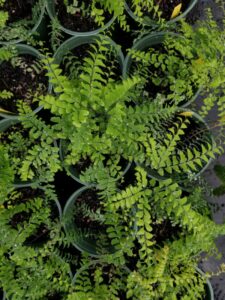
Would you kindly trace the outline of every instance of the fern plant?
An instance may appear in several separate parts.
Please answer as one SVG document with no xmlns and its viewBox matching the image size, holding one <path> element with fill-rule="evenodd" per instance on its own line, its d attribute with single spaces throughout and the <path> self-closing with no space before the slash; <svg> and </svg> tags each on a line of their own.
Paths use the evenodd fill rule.
<svg viewBox="0 0 225 300">
<path fill-rule="evenodd" d="M 54 137 L 53 132 L 50 127 L 39 121 L 38 119 L 28 106 L 21 104 L 20 113 L 21 122 L 10 126 L 10 120 L 6 120 L 1 123 L 1 125 L 8 124 L 0 134 L 2 146 L 7 154 L 8 152 L 8 159 L 16 180 L 23 181 L 37 180 L 38 181 L 52 181 L 56 172 L 61 169 L 61 166 L 58 152 L 58 148 L 54 143 Z"/>
<path fill-rule="evenodd" d="M 204 97 L 204 104 L 202 107 L 202 115 L 206 116 L 208 111 L 218 102 L 220 114 L 224 112 L 224 100 L 221 96 L 221 91 L 223 95 L 224 85 L 224 31 L 223 26 L 219 27 L 213 19 L 210 11 L 208 11 L 206 19 L 202 22 L 198 22 L 194 29 L 184 21 L 181 22 L 181 27 L 177 30 L 176 34 L 169 32 L 154 33 L 146 36 L 137 42 L 131 50 L 126 60 L 124 72 L 137 73 L 141 73 L 146 79 L 146 83 L 144 87 L 145 92 L 150 98 L 154 98 L 157 93 L 163 93 L 169 102 L 174 102 L 183 105 L 190 101 L 194 101 L 198 92 Z"/>
<path fill-rule="evenodd" d="M 165 119 L 173 114 L 177 107 L 164 106 L 159 102 L 147 103 L 142 106 L 133 108 L 131 104 L 134 97 L 140 97 L 139 92 L 134 89 L 141 82 L 141 78 L 135 76 L 119 82 L 112 78 L 111 70 L 106 74 L 107 66 L 107 55 L 110 50 L 107 41 L 101 41 L 96 45 L 94 45 L 88 57 L 84 58 L 84 64 L 80 67 L 82 71 L 81 74 L 69 79 L 65 76 L 61 75 L 62 71 L 54 62 L 51 58 L 46 58 L 44 61 L 47 70 L 47 74 L 55 89 L 56 95 L 48 95 L 39 97 L 39 103 L 46 109 L 50 109 L 54 116 L 52 120 L 54 124 L 53 128 L 57 131 L 58 138 L 68 141 L 68 145 L 65 160 L 66 166 L 75 165 L 82 158 L 84 159 L 89 158 L 93 164 L 97 166 L 105 161 L 107 156 L 111 156 L 115 158 L 115 162 L 119 162 L 120 158 L 124 157 L 127 161 L 131 161 L 136 155 L 139 157 L 144 155 L 139 150 L 139 146 L 137 142 L 147 129 L 147 123 L 152 122 L 160 123 L 160 119 Z M 112 169 L 116 170 L 118 166 L 114 165 Z"/>
<path fill-rule="evenodd" d="M 131 7 L 131 8 L 134 13 L 134 14 L 140 22 L 146 21 L 151 23 L 151 18 L 147 15 L 152 15 L 153 19 L 159 22 L 159 24 L 163 21 L 162 16 L 162 11 L 160 11 L 159 6 L 159 5 L 155 3 L 155 0 L 147 0 L 143 1 L 137 0 L 133 0 L 129 3 Z"/>
<path fill-rule="evenodd" d="M 95 266 L 93 270 L 85 265 L 91 260 L 85 259 L 74 279 L 74 290 L 68 295 L 68 299 L 84 299 L 88 297 L 92 299 L 119 299 L 123 297 L 130 299 L 203 299 L 205 292 L 205 277 L 199 274 L 196 268 L 201 252 L 216 253 L 216 247 L 214 243 L 215 237 L 224 233 L 225 229 L 224 225 L 215 225 L 207 215 L 201 213 L 191 198 L 184 196 L 179 186 L 170 179 L 163 181 L 148 180 L 146 172 L 142 168 L 136 167 L 136 182 L 124 189 L 108 196 L 104 195 L 102 202 L 105 207 L 105 221 L 108 226 L 107 231 L 112 243 L 116 250 L 113 254 L 101 256 L 88 266 Z M 163 227 L 165 220 L 169 221 L 171 227 L 167 233 L 168 227 Z M 108 283 L 107 275 L 111 278 Z M 114 270 L 112 275 L 110 269 Z"/>
<path fill-rule="evenodd" d="M 124 280 L 129 270 L 125 268 L 117 268 L 112 264 L 108 265 L 103 262 L 95 261 L 88 262 L 87 259 L 83 259 L 82 264 L 80 268 L 74 277 L 73 282 L 75 291 L 68 296 L 67 300 L 83 299 L 87 299 L 88 296 L 90 299 L 115 300 L 119 299 L 126 293 L 124 291 L 126 287 Z"/>
<path fill-rule="evenodd" d="M 214 238 L 224 232 L 224 226 L 216 225 L 205 215 L 198 212 L 192 204 L 191 199 L 182 196 L 182 192 L 176 183 L 169 180 L 157 182 L 153 180 L 148 181 L 146 172 L 142 169 L 138 167 L 136 170 L 136 175 L 137 181 L 135 185 L 129 186 L 124 190 L 114 195 L 107 200 L 106 205 L 113 216 L 118 213 L 118 218 L 127 224 L 123 226 L 124 234 L 129 235 L 129 229 L 132 223 L 136 222 L 136 229 L 135 236 L 137 243 L 130 244 L 130 248 L 126 245 L 124 249 L 125 258 L 120 261 L 122 265 L 129 262 L 129 257 L 127 253 L 135 257 L 131 265 L 131 271 L 126 280 L 127 284 L 126 293 L 127 298 L 136 299 L 144 298 L 157 299 L 203 299 L 205 279 L 200 276 L 196 271 L 195 267 L 202 251 L 210 253 L 215 249 Z M 169 219 L 174 228 L 177 233 L 171 237 L 171 232 L 159 242 L 159 231 L 155 229 L 161 226 L 166 219 Z M 121 235 L 115 229 L 120 225 L 115 223 L 116 218 L 114 216 L 109 220 L 115 225 L 114 229 L 109 229 L 109 234 L 113 239 L 113 244 L 121 247 L 123 239 Z M 135 214 L 132 213 L 132 209 L 135 209 Z M 134 235 L 129 238 L 134 239 Z"/>
<path fill-rule="evenodd" d="M 1 43 L 14 43 L 15 41 L 22 40 L 28 40 L 31 33 L 31 30 L 39 20 L 40 23 L 40 16 L 43 17 L 44 12 L 45 2 L 42 0 L 35 1 L 31 1 L 31 18 L 27 17 L 23 19 L 15 20 L 17 21 L 13 22 L 12 23 L 9 11 L 6 10 L 11 8 L 8 4 L 7 6 L 7 1 L 3 0 L 2 0 L 0 4 L 0 13 L 1 17 L 0 26 L 0 39 Z M 22 1 L 18 2 L 19 7 L 23 7 Z"/>
<path fill-rule="evenodd" d="M 139 141 L 143 146 L 145 153 L 143 161 L 144 162 L 136 160 L 137 162 L 142 163 L 148 168 L 149 166 L 149 174 L 157 177 L 157 175 L 164 177 L 171 177 L 179 181 L 185 180 L 186 178 L 192 179 L 202 171 L 209 163 L 212 158 L 215 158 L 215 154 L 220 154 L 223 150 L 220 145 L 216 145 L 210 136 L 208 129 L 201 120 L 192 118 L 193 113 L 187 111 L 178 113 L 170 120 L 174 120 L 170 123 L 169 119 L 157 132 L 150 132 Z"/>
<path fill-rule="evenodd" d="M 0 95 L 0 112 L 4 118 L 9 116 L 13 118 L 18 114 L 17 101 L 22 100 L 31 106 L 36 112 L 38 109 L 33 102 L 33 99 L 36 95 L 41 94 L 46 92 L 48 84 L 44 75 L 44 71 L 40 63 L 40 53 L 35 49 L 31 47 L 24 45 L 18 45 L 16 46 L 5 46 L 1 48 L 0 55 L 0 60 L 2 73 L 2 77 L 0 81 L 1 88 Z"/>
<path fill-rule="evenodd" d="M 118 19 L 122 28 L 127 29 L 128 27 L 126 22 L 126 18 L 124 12 L 124 1 L 119 1 L 105 0 L 107 1 L 97 0 L 91 1 L 91 3 L 85 3 L 85 1 L 80 1 L 74 0 L 72 1 L 64 0 L 63 3 L 66 7 L 67 14 L 68 13 L 72 15 L 80 15 L 86 17 L 93 18 L 95 22 L 98 26 L 104 26 L 107 21 L 107 16 L 108 14 L 113 17 Z"/>
<path fill-rule="evenodd" d="M 1 199 L 0 221 L 1 225 L 1 236 L 0 255 L 1 259 L 0 276 L 0 283 L 9 299 L 45 299 L 56 293 L 64 293 L 68 292 L 70 282 L 69 269 L 69 265 L 59 256 L 55 250 L 57 239 L 57 232 L 61 227 L 57 225 L 57 215 L 52 215 L 52 204 L 55 205 L 55 199 L 53 191 L 47 186 L 41 189 L 37 189 L 37 185 L 32 188 L 15 189 L 8 193 L 4 199 Z M 49 232 L 47 240 L 41 244 L 34 241 L 45 233 L 43 226 L 47 227 Z"/>
</svg>

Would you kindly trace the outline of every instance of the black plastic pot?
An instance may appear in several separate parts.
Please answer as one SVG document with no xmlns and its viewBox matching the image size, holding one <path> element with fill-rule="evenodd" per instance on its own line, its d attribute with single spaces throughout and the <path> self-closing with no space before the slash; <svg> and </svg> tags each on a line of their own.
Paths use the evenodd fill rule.
<svg viewBox="0 0 225 300">
<path fill-rule="evenodd" d="M 117 17 L 112 17 L 104 26 L 91 31 L 83 32 L 74 31 L 66 28 L 62 25 L 60 23 L 59 29 L 63 31 L 65 33 L 69 35 L 78 37 L 85 36 L 90 36 L 98 34 L 103 31 L 105 30 L 112 25 L 116 18 Z M 57 17 L 57 13 L 55 7 L 55 1 L 51 0 L 46 0 L 47 2 L 47 11 L 51 20 L 53 20 Z"/>
<path fill-rule="evenodd" d="M 172 36 L 175 38 L 179 36 L 178 34 L 170 32 L 162 31 L 164 32 L 158 32 L 152 33 L 144 37 L 139 40 L 133 45 L 132 50 L 136 50 L 143 51 L 160 44 L 162 44 L 166 37 L 167 35 Z M 131 55 L 127 54 L 124 61 L 123 76 L 125 78 L 129 75 L 131 67 L 133 61 Z M 179 106 L 184 107 L 186 107 L 196 100 L 196 99 L 200 93 L 201 89 L 202 88 L 199 88 L 191 99 L 187 99 L 187 101 L 182 101 L 179 105 Z"/>
<path fill-rule="evenodd" d="M 154 19 L 150 20 L 152 19 L 141 18 L 141 19 L 136 16 L 133 12 L 132 10 L 126 2 L 125 3 L 125 8 L 127 12 L 135 21 L 139 22 L 144 25 L 153 27 L 157 27 L 157 23 Z M 190 0 L 190 1 L 189 5 L 185 11 L 176 17 L 167 21 L 167 24 L 170 25 L 178 21 L 186 16 L 194 7 L 197 4 L 198 0 Z"/>
<path fill-rule="evenodd" d="M 147 173 L 148 177 L 159 180 L 165 180 L 169 178 L 172 178 L 176 182 L 183 188 L 188 191 L 190 189 L 189 188 L 186 184 L 188 178 L 187 175 L 181 174 L 167 174 L 163 176 L 159 175 L 157 171 L 152 169 L 148 167 L 143 164 L 135 163 L 139 165 L 145 169 Z M 182 112 L 186 112 L 190 114 L 189 118 L 194 118 L 194 119 L 197 123 L 201 125 L 202 130 L 204 131 L 204 136 L 207 140 L 209 142 L 212 144 L 212 147 L 215 147 L 215 142 L 213 137 L 207 124 L 201 116 L 194 112 L 187 109 L 183 109 L 179 111 Z M 213 160 L 211 157 L 208 161 L 196 174 L 192 175 L 192 179 L 194 179 L 198 177 L 206 170 Z"/>
<path fill-rule="evenodd" d="M 42 57 L 43 57 L 39 51 L 32 47 L 24 44 L 17 44 L 16 46 L 15 44 L 16 51 L 17 49 L 18 56 L 21 55 L 29 55 L 33 56 L 33 57 L 38 59 L 42 59 Z M 14 114 L 10 112 L 1 112 L 0 110 L 0 116 L 9 119 L 18 119 L 19 116 Z M 37 107 L 34 111 L 35 113 L 39 112 L 42 108 L 41 106 L 39 107 Z M 1 64 L 0 67 L 1 69 Z"/>
<path fill-rule="evenodd" d="M 29 30 L 27 30 L 27 37 L 31 36 L 32 35 L 37 36 L 40 38 L 44 37 L 46 34 L 46 25 L 45 14 L 46 4 L 46 0 L 43 0 L 43 4 L 41 6 L 41 10 L 33 27 Z M 0 45 L 8 45 L 17 44 L 24 41 L 26 39 L 24 38 L 18 38 L 13 40 L 7 41 L 0 41 Z M 7 27 L 4 29 L 7 30 Z"/>
<path fill-rule="evenodd" d="M 105 254 L 109 254 L 115 252 L 114 248 L 111 245 L 99 247 L 102 246 L 98 244 L 97 238 L 94 237 L 90 238 L 89 236 L 85 236 L 85 232 L 81 231 L 81 228 L 78 228 L 75 224 L 73 220 L 73 210 L 77 199 L 81 194 L 89 189 L 94 188 L 94 186 L 84 186 L 73 193 L 68 199 L 63 211 L 63 223 L 65 230 L 66 234 L 71 238 L 72 235 L 72 242 L 73 246 L 77 248 L 78 250 L 86 253 L 94 257 L 101 257 L 101 256 Z M 102 250 L 104 250 L 104 254 L 103 254 Z"/>
</svg>

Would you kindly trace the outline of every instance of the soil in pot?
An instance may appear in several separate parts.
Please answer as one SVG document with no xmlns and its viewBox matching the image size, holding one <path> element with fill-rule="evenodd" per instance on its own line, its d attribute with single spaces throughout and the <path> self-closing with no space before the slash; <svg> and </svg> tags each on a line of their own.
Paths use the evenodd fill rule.
<svg viewBox="0 0 225 300">
<path fill-rule="evenodd" d="M 22 188 L 15 190 L 16 192 L 16 197 L 14 194 L 13 199 L 13 205 L 18 205 L 22 203 L 27 204 L 25 203 L 31 202 L 33 201 L 31 200 L 37 197 L 44 197 L 44 193 L 42 190 L 38 189 L 34 189 L 27 187 L 26 188 Z M 14 214 L 12 218 L 9 220 L 9 224 L 14 228 L 16 229 L 18 225 L 24 222 L 29 220 L 30 214 L 29 212 L 21 212 Z M 6 201 L 4 204 L 5 208 L 7 208 L 10 204 Z"/>
<path fill-rule="evenodd" d="M 182 3 L 181 12 L 184 12 L 187 8 L 190 3 L 190 0 L 169 0 L 171 1 L 165 0 L 154 0 L 154 4 L 159 6 L 159 9 L 162 13 L 161 17 L 168 21 L 169 20 L 170 20 L 175 7 L 180 4 Z M 148 11 L 143 9 L 142 11 L 144 15 L 145 16 L 146 16 L 153 20 L 154 19 L 153 14 L 153 12 L 148 12 Z M 133 1 L 132 0 L 128 0 L 126 1 L 131 9 L 132 9 L 132 5 Z"/>
<path fill-rule="evenodd" d="M 82 258 L 82 253 L 75 248 L 75 247 L 63 244 L 56 243 L 56 248 L 55 250 L 59 255 L 65 262 L 70 264 L 70 267 L 72 274 L 75 274 L 78 268 Z"/>
<path fill-rule="evenodd" d="M 48 80 L 43 69 L 40 69 L 37 64 L 37 60 L 33 56 L 25 54 L 27 55 L 21 55 L 13 62 L 5 61 L 1 63 L 0 68 L 0 91 L 6 90 L 12 93 L 13 95 L 11 98 L 6 100 L 0 99 L 0 107 L 8 111 L 18 114 L 17 105 L 17 100 L 23 100 L 27 104 L 33 109 L 37 108 L 37 104 L 33 102 L 34 95 L 42 95 L 47 92 L 48 84 Z"/>
<path fill-rule="evenodd" d="M 79 45 L 79 46 L 72 49 L 64 54 L 63 60 L 60 64 L 60 68 L 62 69 L 64 74 L 70 78 L 74 78 L 75 77 L 82 72 L 79 70 L 83 64 L 84 58 L 88 56 L 88 53 L 91 49 L 91 44 L 87 43 L 85 44 Z"/>
<path fill-rule="evenodd" d="M 193 170 L 188 167 L 188 170 L 190 170 L 190 175 L 191 177 L 198 174 L 206 165 L 207 163 L 204 158 L 199 157 L 198 151 L 201 154 L 203 150 L 203 145 L 207 150 L 210 144 L 210 148 L 212 151 L 213 143 L 212 138 L 208 129 L 204 123 L 199 120 L 195 117 L 189 118 L 185 116 L 185 112 L 181 112 L 176 115 L 172 118 L 163 122 L 160 131 L 155 131 L 154 133 L 156 137 L 158 143 L 167 148 L 165 141 L 167 134 L 171 134 L 170 128 L 173 128 L 173 130 L 177 131 L 175 125 L 176 123 L 179 129 L 179 125 L 185 120 L 190 122 L 186 122 L 187 127 L 182 129 L 183 133 L 180 138 L 176 143 L 174 152 L 170 156 L 172 160 L 172 156 L 176 155 L 178 160 L 175 165 L 179 166 L 180 159 L 179 152 L 183 151 L 187 157 L 187 148 L 192 154 L 192 158 L 197 157 L 201 160 L 202 164 L 201 166 L 195 163 L 196 170 Z M 182 172 L 176 172 L 173 170 L 171 174 L 165 172 L 165 178 L 174 178 L 175 180 L 182 181 L 188 179 L 189 171 L 184 172 L 180 170 Z M 148 170 L 149 174 L 157 178 L 158 170 Z M 207 152 L 203 155 L 210 161 L 210 156 Z"/>
<path fill-rule="evenodd" d="M 66 299 L 67 295 L 62 292 L 61 293 L 56 291 L 53 291 L 49 294 L 48 294 L 46 299 L 51 300 L 62 300 Z"/>
<path fill-rule="evenodd" d="M 208 143 L 212 143 L 209 132 L 206 126 L 198 120 L 195 118 L 190 117 L 192 118 L 189 118 L 189 123 L 187 124 L 187 128 L 183 129 L 184 133 L 181 138 L 177 143 L 177 149 L 180 150 L 184 151 L 188 148 L 192 148 L 194 147 L 201 151 L 201 145 L 204 144 Z M 172 118 L 164 121 L 162 124 L 166 131 L 167 131 L 168 128 L 174 127 L 175 122 L 176 123 L 180 124 L 182 122 L 187 118 L 181 114 L 178 113 Z"/>
<path fill-rule="evenodd" d="M 179 238 L 179 234 L 181 231 L 181 227 L 177 225 L 173 225 L 171 221 L 172 220 L 166 219 L 163 220 L 159 223 L 157 223 L 157 218 L 155 221 L 154 219 L 151 225 L 152 227 L 152 233 L 154 237 L 153 239 L 155 242 L 157 246 L 161 246 L 163 247 L 164 242 L 166 242 L 168 240 L 172 241 Z"/>
<path fill-rule="evenodd" d="M 28 237 L 24 243 L 24 245 L 29 246 L 36 247 L 40 247 L 44 245 L 48 240 L 49 242 L 50 236 L 50 231 L 46 225 L 47 224 L 41 224 L 33 234 L 29 237 Z"/>
<path fill-rule="evenodd" d="M 16 0 L 18 1 L 12 0 L 6 0 L 2 8 L 2 10 L 8 12 L 9 17 L 7 23 L 7 25 L 14 22 L 26 19 L 27 20 L 31 20 L 32 18 L 32 9 L 37 1 L 31 0 Z"/>
<path fill-rule="evenodd" d="M 126 283 L 125 285 L 126 278 L 129 273 L 129 269 L 125 267 L 116 267 L 116 266 L 112 264 L 108 264 L 102 265 L 100 264 L 90 263 L 87 267 L 83 266 L 84 269 L 80 272 L 77 273 L 75 281 L 73 282 L 76 287 L 76 280 L 82 279 L 83 275 L 83 271 L 85 276 L 88 276 L 92 285 L 94 291 L 94 287 L 98 286 L 99 282 L 95 282 L 96 272 L 97 270 L 101 271 L 97 274 L 101 274 L 102 279 L 99 284 L 105 285 L 109 287 L 112 286 L 116 287 L 117 293 L 117 295 L 116 299 L 123 300 L 127 300 L 126 293 Z M 111 290 L 115 292 L 114 288 Z M 116 283 L 117 280 L 117 285 Z"/>
<path fill-rule="evenodd" d="M 90 158 L 88 157 L 84 158 L 82 158 L 78 163 L 73 166 L 76 170 L 79 173 L 77 174 L 81 174 L 83 172 L 92 165 L 92 162 Z"/>
<path fill-rule="evenodd" d="M 109 249 L 111 244 L 107 233 L 106 232 L 107 226 L 103 223 L 105 222 L 104 215 L 104 209 L 102 204 L 99 198 L 98 191 L 93 188 L 92 189 L 88 189 L 81 193 L 77 198 L 72 209 L 69 217 L 71 223 L 73 223 L 76 229 L 76 234 L 81 236 L 85 239 L 91 241 L 96 244 L 97 251 L 103 255 L 108 247 Z"/>
<path fill-rule="evenodd" d="M 24 244 L 27 246 L 37 247 L 41 247 L 52 238 L 50 236 L 51 229 L 47 224 L 41 223 L 38 228 L 36 228 L 35 232 L 25 240 Z M 56 221 L 59 217 L 59 212 L 56 203 L 53 201 L 51 201 L 46 204 L 49 208 L 50 210 L 49 221 L 52 222 Z"/>
<path fill-rule="evenodd" d="M 184 104 L 190 100 L 194 96 L 198 89 L 198 87 L 192 80 L 191 76 L 188 76 L 188 72 L 185 76 L 181 77 L 180 68 L 180 63 L 183 64 L 183 59 L 180 53 L 173 48 L 173 53 L 169 54 L 166 48 L 163 44 L 158 44 L 148 48 L 143 51 L 146 53 L 149 51 L 152 55 L 156 55 L 159 62 L 162 58 L 158 59 L 161 54 L 166 60 L 170 59 L 170 63 L 172 63 L 173 68 L 172 68 L 161 61 L 158 66 L 150 61 L 147 66 L 133 60 L 130 69 L 131 74 L 137 73 L 144 77 L 145 81 L 143 87 L 143 95 L 147 102 L 150 99 L 155 99 L 158 94 L 162 94 L 166 98 L 170 95 L 174 95 L 174 89 L 176 89 L 176 94 L 180 93 L 179 94 L 180 98 L 179 106 Z M 186 82 L 186 87 L 192 86 L 191 93 L 192 91 L 192 95 L 190 95 L 190 90 L 182 86 L 182 92 L 178 89 L 174 83 L 173 77 L 175 80 L 182 80 Z M 166 99 L 166 104 L 173 105 L 173 98 L 171 99 Z M 191 61 L 186 62 L 187 66 L 191 65 Z M 173 79 L 169 79 L 168 73 L 172 78 Z M 162 67 L 166 68 L 163 71 Z M 167 59 L 167 55 L 170 55 Z"/>
<path fill-rule="evenodd" d="M 105 228 L 103 224 L 104 222 L 104 218 L 101 212 L 102 211 L 102 207 L 96 190 L 94 189 L 89 189 L 85 191 L 77 198 L 74 209 L 74 222 L 77 228 L 80 228 L 85 231 L 85 230 L 89 231 L 90 230 L 97 233 L 99 230 L 100 225 L 102 229 Z"/>
<path fill-rule="evenodd" d="M 57 0 L 55 4 L 56 8 L 56 13 L 61 24 L 67 29 L 78 32 L 84 32 L 93 31 L 100 27 L 99 26 L 95 21 L 94 17 L 91 16 L 89 11 L 87 10 L 90 8 L 91 4 L 91 0 L 89 0 L 85 1 L 85 10 L 79 9 L 75 12 L 73 13 L 69 13 L 68 14 L 66 5 L 65 5 L 63 0 Z M 110 20 L 112 16 L 111 17 L 109 13 L 105 13 L 105 18 L 106 22 L 105 23 Z M 78 0 L 78 3 L 77 8 L 81 7 L 82 1 Z M 71 4 L 72 0 L 68 2 Z"/>
</svg>

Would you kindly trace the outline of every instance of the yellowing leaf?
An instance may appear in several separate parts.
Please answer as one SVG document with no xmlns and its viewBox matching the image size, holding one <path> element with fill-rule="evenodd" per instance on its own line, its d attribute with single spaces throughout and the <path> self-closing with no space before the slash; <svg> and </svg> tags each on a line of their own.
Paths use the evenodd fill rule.
<svg viewBox="0 0 225 300">
<path fill-rule="evenodd" d="M 181 113 L 178 114 L 182 116 L 188 117 L 193 115 L 193 112 L 189 111 L 185 111 Z"/>
<path fill-rule="evenodd" d="M 3 109 L 4 108 L 0 108 L 0 114 L 1 112 L 4 113 L 15 114 L 11 112 Z"/>
<path fill-rule="evenodd" d="M 174 9 L 172 13 L 171 18 L 172 19 L 178 16 L 180 12 L 182 7 L 182 3 L 181 3 L 177 5 Z"/>
<path fill-rule="evenodd" d="M 199 58 L 195 60 L 194 63 L 198 65 L 200 65 L 204 64 L 204 60 L 201 58 Z"/>
</svg>

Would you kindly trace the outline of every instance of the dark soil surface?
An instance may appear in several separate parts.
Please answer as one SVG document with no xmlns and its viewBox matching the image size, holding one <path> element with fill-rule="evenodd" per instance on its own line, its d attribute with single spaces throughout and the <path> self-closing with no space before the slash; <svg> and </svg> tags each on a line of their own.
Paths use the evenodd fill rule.
<svg viewBox="0 0 225 300">
<path fill-rule="evenodd" d="M 166 68 L 167 69 L 163 70 L 160 65 L 157 67 L 149 62 L 148 66 L 143 66 L 142 62 L 136 62 L 132 59 L 129 73 L 133 74 L 137 72 L 143 76 L 146 81 L 143 87 L 144 93 L 148 100 L 151 99 L 155 99 L 157 94 L 161 94 L 167 96 L 173 94 L 172 85 L 169 81 L 167 77 L 169 72 L 168 68 L 165 63 Z M 162 43 L 158 45 L 154 45 L 154 47 L 150 47 L 142 51 L 146 53 L 148 52 L 148 49 L 150 49 L 151 53 L 158 55 L 158 53 L 165 55 L 167 51 Z M 182 59 L 181 54 L 173 48 L 173 52 L 172 56 L 177 59 L 176 63 L 178 67 L 179 63 Z M 178 104 L 180 105 L 184 104 L 192 99 L 190 98 L 186 97 L 185 92 L 180 96 L 184 96 L 185 101 L 184 99 Z M 180 78 L 179 69 L 177 66 L 177 72 L 173 70 L 171 75 L 178 79 Z M 193 96 L 197 91 L 199 87 L 193 85 Z M 167 100 L 165 104 L 171 104 L 172 100 Z M 156 84 L 155 79 L 159 80 L 160 78 L 161 82 Z M 193 84 L 190 81 L 189 84 Z"/>
<path fill-rule="evenodd" d="M 17 190 L 15 190 L 19 193 L 19 197 L 16 198 L 15 202 L 12 203 L 15 205 L 19 205 L 17 204 L 29 202 L 36 197 L 43 197 L 43 191 L 39 189 L 34 189 L 27 187 L 25 188 L 21 188 Z M 27 212 L 20 212 L 22 213 L 18 213 L 13 216 L 10 221 L 10 225 L 14 228 L 17 228 L 17 225 L 26 221 L 30 219 L 29 218 L 30 214 Z M 6 205 L 7 207 L 7 204 Z"/>
<path fill-rule="evenodd" d="M 181 227 L 177 225 L 175 226 L 173 226 L 170 220 L 165 219 L 162 223 L 158 224 L 153 222 L 153 224 L 151 224 L 152 228 L 153 228 L 152 233 L 154 236 L 154 238 L 153 238 L 157 245 L 159 245 L 163 246 L 163 244 L 166 240 L 170 240 L 170 241 L 176 238 L 178 238 L 179 234 L 180 230 L 181 232 Z"/>
<path fill-rule="evenodd" d="M 45 71 L 43 70 L 36 71 L 36 60 L 33 56 L 29 55 L 20 55 L 17 62 L 19 65 L 14 67 L 11 62 L 4 61 L 0 66 L 0 91 L 7 90 L 14 94 L 11 99 L 4 100 L 0 100 L 0 107 L 6 110 L 14 113 L 18 113 L 17 107 L 16 105 L 18 100 L 22 100 L 28 104 L 33 109 L 38 105 L 33 103 L 32 104 L 34 94 L 40 95 L 46 93 L 48 85 L 47 77 L 45 77 Z"/>
<path fill-rule="evenodd" d="M 37 229 L 35 233 L 34 233 L 29 237 L 27 239 L 26 238 L 25 245 L 30 246 L 43 246 L 43 244 L 47 242 L 50 238 L 50 231 L 45 224 L 41 224 Z"/>
<path fill-rule="evenodd" d="M 159 5 L 160 9 L 162 12 L 162 17 L 168 20 L 170 19 L 173 11 L 175 7 L 181 3 L 182 3 L 181 12 L 184 12 L 188 6 L 190 2 L 190 0 L 169 0 L 171 1 L 165 0 L 155 0 L 155 3 Z"/>
<path fill-rule="evenodd" d="M 9 15 L 8 24 L 21 20 L 26 19 L 31 19 L 32 17 L 32 8 L 35 4 L 38 1 L 32 0 L 7 0 L 4 5 L 3 8 L 3 10 L 8 12 Z"/>
<path fill-rule="evenodd" d="M 81 73 L 81 70 L 79 70 L 83 64 L 84 58 L 88 56 L 88 51 L 92 50 L 91 49 L 91 44 L 82 44 L 73 49 L 72 49 L 68 52 L 65 53 L 64 56 L 63 60 L 60 65 L 60 67 L 63 70 L 64 74 L 70 78 L 72 78 L 78 74 Z"/>
<path fill-rule="evenodd" d="M 10 143 L 12 142 L 12 138 L 10 137 L 13 133 L 17 132 L 21 133 L 24 138 L 27 138 L 28 136 L 28 131 L 23 128 L 21 124 L 15 124 L 6 129 L 5 131 L 1 132 L 0 133 L 0 143 L 3 144 Z"/>
<path fill-rule="evenodd" d="M 93 17 L 92 18 L 88 12 L 85 15 L 85 13 L 81 11 L 74 14 L 67 13 L 67 11 L 66 7 L 63 2 L 63 0 L 57 0 L 55 6 L 56 4 L 56 13 L 61 24 L 66 28 L 73 31 L 80 32 L 86 32 L 95 30 L 100 27 L 96 24 L 96 23 Z M 91 4 L 91 0 L 86 0 L 85 3 L 86 7 L 87 7 Z M 106 15 L 106 22 L 109 21 L 110 17 L 109 15 Z M 80 7 L 81 3 L 81 2 L 82 1 L 78 0 L 78 7 Z"/>
<path fill-rule="evenodd" d="M 82 159 L 75 165 L 74 166 L 74 167 L 77 171 L 79 175 L 80 174 L 85 171 L 88 167 L 90 167 L 92 163 L 89 157 L 88 157 L 84 159 Z"/>
<path fill-rule="evenodd" d="M 93 189 L 89 189 L 85 191 L 77 198 L 77 199 L 75 203 L 74 214 L 75 212 L 74 221 L 75 223 L 78 228 L 85 229 L 91 229 L 91 231 L 94 231 L 99 232 L 100 221 L 92 220 L 91 216 L 86 215 L 84 212 L 85 209 L 81 206 L 84 204 L 88 209 L 90 211 L 95 213 L 100 207 L 101 210 L 101 206 L 99 198 L 97 194 L 97 191 Z M 101 229 L 105 226 L 101 224 Z"/>
<path fill-rule="evenodd" d="M 186 118 L 191 122 L 187 124 L 187 128 L 183 129 L 184 133 L 181 137 L 181 139 L 177 144 L 178 149 L 183 151 L 191 147 L 196 147 L 200 152 L 202 143 L 205 144 L 208 142 L 210 143 L 210 135 L 207 128 L 206 128 L 202 122 L 198 121 L 195 117 L 185 117 L 181 115 L 178 114 L 172 119 L 164 122 L 163 124 L 165 128 L 175 127 L 174 126 L 174 122 L 178 122 L 178 124 L 181 122 L 180 117 L 183 121 Z"/>
<path fill-rule="evenodd" d="M 182 2 L 181 13 L 185 11 L 188 6 L 190 2 L 190 0 L 169 0 L 171 1 L 165 0 L 155 0 L 155 5 L 159 5 L 160 10 L 162 13 L 162 17 L 167 20 L 170 20 L 173 12 L 174 8 Z M 149 17 L 153 20 L 153 16 L 151 12 L 148 12 L 143 10 L 144 15 Z M 130 8 L 132 9 L 132 0 L 127 0 L 127 2 Z"/>
</svg>

